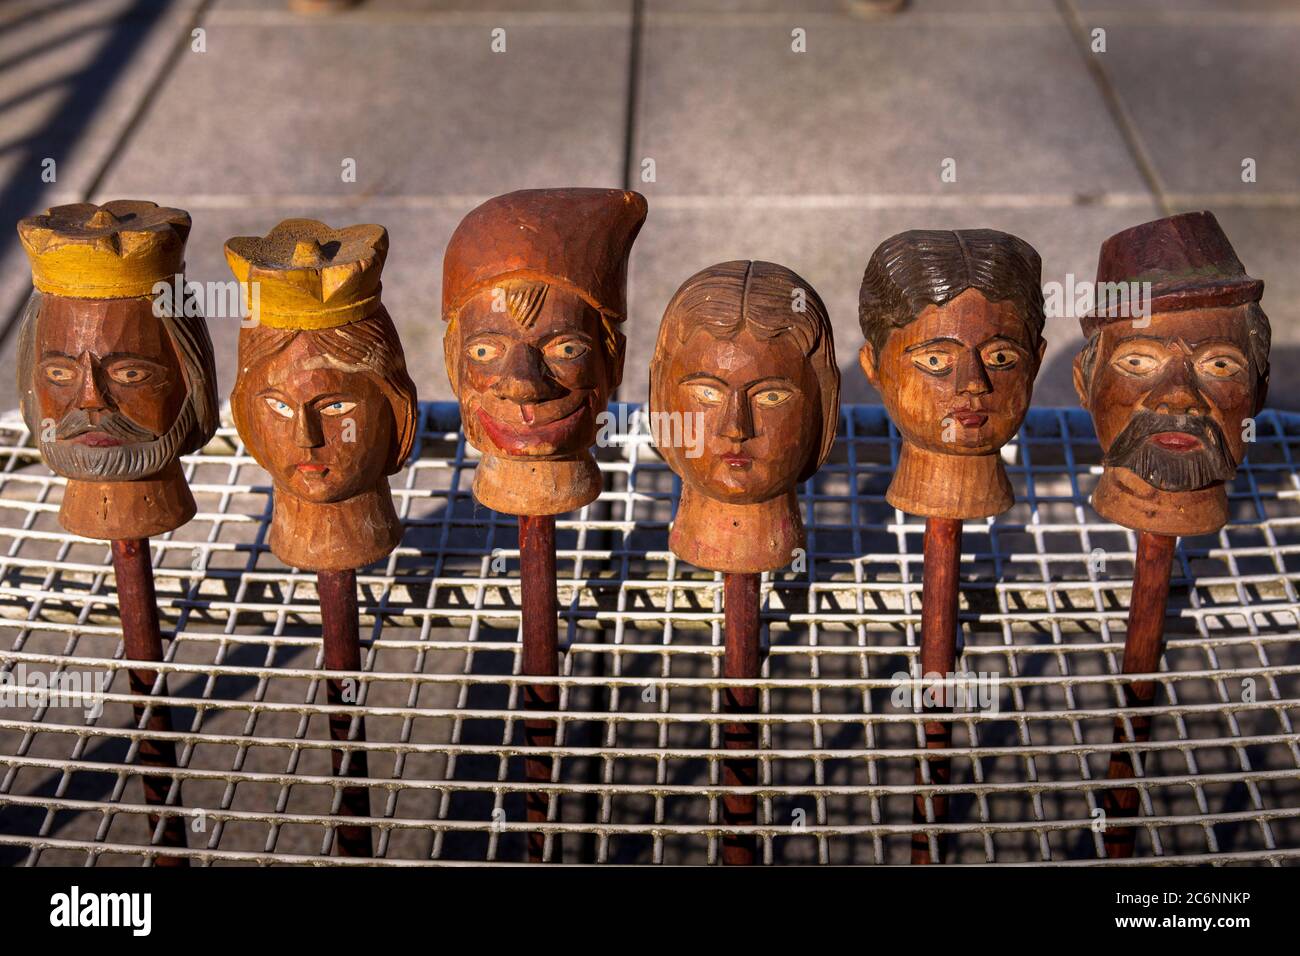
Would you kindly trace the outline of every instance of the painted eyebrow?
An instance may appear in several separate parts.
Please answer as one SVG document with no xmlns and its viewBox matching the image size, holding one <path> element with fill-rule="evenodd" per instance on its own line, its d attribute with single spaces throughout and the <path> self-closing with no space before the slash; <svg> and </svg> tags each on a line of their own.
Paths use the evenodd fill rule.
<svg viewBox="0 0 1300 956">
<path fill-rule="evenodd" d="M 1127 337 L 1118 341 L 1115 347 L 1116 351 L 1127 343 L 1144 342 L 1156 344 L 1166 348 L 1171 348 L 1178 339 L 1173 337 L 1167 338 L 1145 335 Z M 1208 345 L 1217 345 L 1229 347 L 1244 355 L 1245 351 L 1238 343 L 1222 337 L 1217 336 L 1209 338 L 1186 343 L 1192 351 Z"/>
<path fill-rule="evenodd" d="M 1245 351 L 1242 346 L 1231 340 L 1220 337 L 1213 337 L 1206 339 L 1189 343 L 1191 348 L 1196 349 L 1210 345 L 1226 346 L 1244 355 Z"/>
<path fill-rule="evenodd" d="M 746 390 L 754 388 L 756 386 L 765 384 L 774 387 L 783 387 L 793 390 L 794 387 L 792 382 L 785 378 L 769 376 L 751 381 L 744 386 Z"/>
<path fill-rule="evenodd" d="M 153 359 L 135 353 L 119 352 L 114 352 L 101 356 L 99 360 L 101 364 L 113 361 L 128 360 L 153 365 L 159 367 L 164 367 L 161 363 Z"/>
<path fill-rule="evenodd" d="M 1022 341 L 1014 335 L 1003 334 L 999 333 L 989 337 L 980 343 L 976 348 L 980 350 L 992 342 L 999 341 L 1006 341 L 1015 345 L 1023 350 L 1028 351 L 1028 346 Z"/>
<path fill-rule="evenodd" d="M 561 338 L 569 338 L 580 339 L 587 342 L 594 342 L 595 338 L 586 332 L 581 330 L 565 330 L 561 329 L 550 333 L 545 333 L 540 337 L 546 342 Z"/>
<path fill-rule="evenodd" d="M 1137 343 L 1142 342 L 1155 344 L 1166 348 L 1170 347 L 1175 340 L 1174 339 L 1148 335 L 1134 335 L 1118 340 L 1115 345 L 1116 350 L 1130 343 Z"/>
<path fill-rule="evenodd" d="M 904 350 L 905 354 L 931 346 L 938 344 L 951 344 L 965 349 L 967 346 L 957 338 L 940 336 L 914 345 L 909 347 Z"/>
<path fill-rule="evenodd" d="M 679 381 L 679 384 L 686 384 L 698 381 L 706 381 L 716 383 L 724 387 L 729 387 L 725 381 L 713 375 L 703 372 L 697 372 L 686 376 Z"/>
</svg>

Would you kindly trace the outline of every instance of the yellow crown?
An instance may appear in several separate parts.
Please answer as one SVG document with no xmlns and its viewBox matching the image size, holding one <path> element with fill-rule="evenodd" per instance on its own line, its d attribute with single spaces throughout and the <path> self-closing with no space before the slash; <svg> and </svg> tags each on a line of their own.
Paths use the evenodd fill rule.
<svg viewBox="0 0 1300 956">
<path fill-rule="evenodd" d="M 227 262 L 243 288 L 252 319 L 276 328 L 311 330 L 331 328 L 361 320 L 380 307 L 380 276 L 388 249 L 388 233 L 382 225 L 355 225 L 334 231 L 319 221 L 307 219 L 282 220 L 266 237 L 234 237 L 224 245 Z"/>
<path fill-rule="evenodd" d="M 117 200 L 102 204 L 80 203 L 52 207 L 41 215 L 24 218 L 18 223 L 19 238 L 31 261 L 33 283 L 40 292 L 75 298 L 130 298 L 150 295 L 156 282 L 167 281 L 183 271 L 185 243 L 191 227 L 191 217 L 183 210 L 161 207 L 151 201 Z"/>
</svg>

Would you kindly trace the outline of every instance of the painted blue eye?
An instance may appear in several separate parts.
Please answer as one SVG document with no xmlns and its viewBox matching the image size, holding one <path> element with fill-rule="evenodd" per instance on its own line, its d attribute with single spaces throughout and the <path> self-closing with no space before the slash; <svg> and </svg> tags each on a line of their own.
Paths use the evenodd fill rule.
<svg viewBox="0 0 1300 956">
<path fill-rule="evenodd" d="M 285 418 L 292 418 L 294 414 L 292 408 L 288 404 L 281 400 L 273 398 L 267 398 L 266 402 L 273 412 L 278 415 Z"/>
</svg>

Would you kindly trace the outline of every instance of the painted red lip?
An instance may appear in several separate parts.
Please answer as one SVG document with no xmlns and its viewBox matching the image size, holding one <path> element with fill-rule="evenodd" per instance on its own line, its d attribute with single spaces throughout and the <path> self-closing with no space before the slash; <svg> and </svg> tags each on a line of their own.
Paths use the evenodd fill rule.
<svg viewBox="0 0 1300 956">
<path fill-rule="evenodd" d="M 754 461 L 750 456 L 741 454 L 721 455 L 722 460 L 728 467 L 737 469 L 750 467 Z"/>
<path fill-rule="evenodd" d="M 1161 432 L 1150 436 L 1150 440 L 1161 447 L 1171 451 L 1187 452 L 1201 447 L 1203 443 L 1200 439 L 1187 433 L 1177 432 Z"/>
<path fill-rule="evenodd" d="M 120 440 L 101 432 L 88 432 L 71 440 L 77 443 L 92 447 L 115 447 L 123 444 Z"/>
<path fill-rule="evenodd" d="M 981 426 L 986 423 L 988 416 L 981 413 L 967 411 L 953 413 L 952 418 L 965 427 L 976 428 Z"/>
<path fill-rule="evenodd" d="M 328 472 L 329 468 L 324 464 L 312 462 L 305 462 L 297 465 L 297 469 L 301 472 L 306 473 L 323 475 Z"/>
<path fill-rule="evenodd" d="M 562 446 L 572 439 L 583 425 L 588 404 L 584 402 L 563 418 L 541 425 L 531 425 L 526 428 L 516 428 L 490 415 L 481 407 L 477 409 L 478 420 L 494 444 L 507 453 L 525 455 L 540 445 Z"/>
</svg>

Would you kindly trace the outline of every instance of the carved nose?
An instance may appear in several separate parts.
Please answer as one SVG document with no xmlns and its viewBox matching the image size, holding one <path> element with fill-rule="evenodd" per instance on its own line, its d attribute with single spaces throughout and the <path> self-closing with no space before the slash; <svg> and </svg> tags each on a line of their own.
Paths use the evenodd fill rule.
<svg viewBox="0 0 1300 956">
<path fill-rule="evenodd" d="M 77 408 L 86 411 L 104 411 L 110 407 L 110 403 L 104 390 L 102 389 L 98 370 L 88 356 L 84 356 L 79 363 L 81 370 L 81 381 L 77 401 Z"/>
<path fill-rule="evenodd" d="M 295 417 L 294 439 L 296 447 L 305 448 L 322 447 L 325 443 L 319 415 L 314 409 L 305 406 L 300 408 Z"/>
<path fill-rule="evenodd" d="M 991 385 L 979 355 L 971 349 L 961 352 L 957 360 L 955 388 L 958 394 L 978 395 L 985 394 L 991 391 Z"/>
<path fill-rule="evenodd" d="M 1188 359 L 1178 360 L 1170 360 L 1170 367 L 1164 378 L 1151 393 L 1145 402 L 1146 407 L 1160 414 L 1197 416 L 1209 414 L 1209 406 L 1197 386 L 1194 372 Z"/>
<path fill-rule="evenodd" d="M 718 433 L 721 437 L 742 442 L 754 436 L 753 422 L 748 399 L 742 390 L 736 389 L 729 394 L 724 411 L 723 418 L 719 426 Z"/>
<path fill-rule="evenodd" d="M 531 404 L 559 397 L 564 393 L 547 374 L 539 351 L 530 345 L 518 344 L 511 347 L 502 366 L 500 377 L 492 384 L 491 391 L 498 398 L 520 404 Z"/>
</svg>

